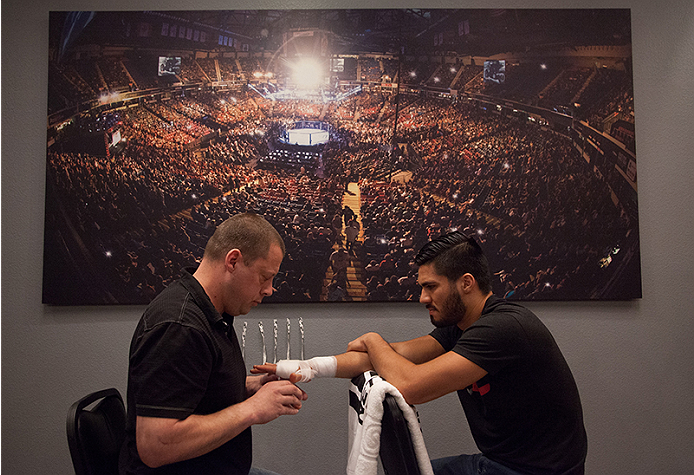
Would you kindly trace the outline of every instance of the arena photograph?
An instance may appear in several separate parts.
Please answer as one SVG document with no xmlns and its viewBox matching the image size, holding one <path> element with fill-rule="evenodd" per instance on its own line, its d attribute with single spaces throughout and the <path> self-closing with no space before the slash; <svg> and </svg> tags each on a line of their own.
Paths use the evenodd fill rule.
<svg viewBox="0 0 694 475">
<path fill-rule="evenodd" d="M 473 236 L 487 254 L 494 277 L 494 293 L 512 300 L 628 300 L 642 297 L 630 13 L 629 9 L 338 9 L 330 10 L 103 11 L 50 12 L 48 90 L 43 303 L 55 305 L 146 304 L 187 267 L 196 266 L 215 227 L 231 215 L 250 211 L 264 216 L 281 234 L 287 250 L 269 302 L 418 302 L 420 290 L 413 258 L 426 241 L 456 229 Z"/>
</svg>

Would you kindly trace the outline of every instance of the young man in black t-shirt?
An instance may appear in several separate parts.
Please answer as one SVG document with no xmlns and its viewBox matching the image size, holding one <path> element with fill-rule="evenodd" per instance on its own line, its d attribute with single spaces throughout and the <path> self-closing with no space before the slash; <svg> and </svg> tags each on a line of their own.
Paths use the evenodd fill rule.
<svg viewBox="0 0 694 475">
<path fill-rule="evenodd" d="M 550 332 L 534 314 L 524 307 L 493 296 L 487 260 L 478 244 L 461 232 L 453 232 L 435 239 L 424 246 L 415 259 L 418 270 L 418 282 L 422 289 L 420 300 L 426 306 L 435 329 L 428 335 L 404 342 L 389 344 L 377 333 L 368 333 L 349 343 L 347 353 L 336 356 L 336 367 L 329 376 L 351 378 L 371 368 L 399 390 L 409 404 L 421 404 L 457 390 L 474 439 L 481 453 L 449 457 L 432 461 L 435 475 L 469 475 L 481 473 L 504 475 L 583 475 L 587 449 L 587 441 L 578 391 L 570 370 Z M 286 365 L 281 365 L 278 374 L 296 381 L 303 371 L 287 374 Z M 259 372 L 275 372 L 274 364 L 255 368 Z M 311 376 L 324 376 L 319 367 Z"/>
</svg>

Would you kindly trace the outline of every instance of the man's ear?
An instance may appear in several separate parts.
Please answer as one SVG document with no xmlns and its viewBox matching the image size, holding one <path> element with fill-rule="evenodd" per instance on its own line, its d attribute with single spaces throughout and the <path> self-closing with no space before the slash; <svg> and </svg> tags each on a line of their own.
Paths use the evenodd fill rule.
<svg viewBox="0 0 694 475">
<path fill-rule="evenodd" d="M 470 292 L 475 288 L 476 280 L 473 275 L 469 273 L 466 273 L 458 279 L 457 283 L 459 289 L 461 293 L 468 293 Z"/>
<path fill-rule="evenodd" d="M 230 272 L 234 272 L 238 263 L 242 262 L 242 255 L 240 250 L 236 249 L 230 249 L 225 256 L 225 269 Z"/>
</svg>

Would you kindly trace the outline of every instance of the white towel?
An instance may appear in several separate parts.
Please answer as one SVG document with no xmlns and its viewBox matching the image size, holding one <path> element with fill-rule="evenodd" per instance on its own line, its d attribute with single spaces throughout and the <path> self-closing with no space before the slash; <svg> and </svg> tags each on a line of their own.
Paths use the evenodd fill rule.
<svg viewBox="0 0 694 475">
<path fill-rule="evenodd" d="M 383 414 L 383 401 L 387 393 L 394 397 L 402 411 L 408 424 L 420 471 L 424 475 L 434 475 L 424 442 L 415 408 L 407 404 L 400 392 L 391 384 L 385 381 L 373 371 L 368 371 L 363 374 L 365 380 L 363 385 L 359 387 L 352 382 L 350 386 L 349 437 L 349 455 L 346 473 L 350 475 L 376 475 L 377 471 L 380 446 L 381 422 Z"/>
</svg>

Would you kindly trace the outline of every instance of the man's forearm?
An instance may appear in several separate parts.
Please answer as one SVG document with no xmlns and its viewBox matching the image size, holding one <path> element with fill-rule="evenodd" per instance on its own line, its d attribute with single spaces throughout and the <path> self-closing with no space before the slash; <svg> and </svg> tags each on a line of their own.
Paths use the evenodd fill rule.
<svg viewBox="0 0 694 475">
<path fill-rule="evenodd" d="M 368 353 L 363 352 L 349 351 L 348 352 L 335 356 L 337 360 L 337 369 L 335 377 L 342 378 L 346 378 L 350 379 L 366 371 L 373 369 Z"/>
<path fill-rule="evenodd" d="M 250 398 L 209 415 L 193 415 L 181 420 L 167 418 L 145 417 L 137 416 L 136 439 L 138 452 L 142 461 L 150 467 L 156 467 L 200 456 L 214 450 L 235 437 L 253 424 L 264 424 L 282 415 L 292 415 L 298 413 L 306 394 L 295 385 L 287 381 L 272 381 L 264 385 Z"/>
<path fill-rule="evenodd" d="M 244 430 L 255 423 L 254 414 L 249 404 L 240 403 L 225 409 L 217 413 L 208 415 L 192 415 L 185 419 L 181 420 L 138 416 L 136 434 L 138 452 L 142 461 L 147 465 L 153 468 L 197 457 L 217 448 L 238 435 Z"/>
<path fill-rule="evenodd" d="M 363 372 L 375 369 L 365 347 L 352 348 L 348 346 L 348 351 L 331 357 L 319 357 L 304 361 L 294 360 L 283 360 L 276 364 L 255 365 L 250 372 L 256 374 L 265 373 L 276 374 L 285 379 L 289 379 L 295 382 L 301 382 L 304 375 L 301 363 L 308 363 L 315 372 L 308 380 L 314 377 L 334 377 L 351 379 Z M 389 347 L 410 362 L 417 364 L 432 360 L 443 353 L 443 349 L 435 339 L 428 335 L 407 341 L 394 343 Z M 314 367 L 315 359 L 334 358 L 336 363 L 332 372 L 322 372 L 321 367 Z"/>
<path fill-rule="evenodd" d="M 387 342 L 379 335 L 370 333 L 370 337 L 363 340 L 366 347 L 369 360 L 374 370 L 381 376 L 395 386 L 399 388 L 403 387 L 409 380 L 409 376 L 416 365 L 399 353 Z"/>
<path fill-rule="evenodd" d="M 430 401 L 449 393 L 469 386 L 487 374 L 485 370 L 453 351 L 445 352 L 442 346 L 432 337 L 424 337 L 411 341 L 410 347 L 418 346 L 420 350 L 413 353 L 418 355 L 411 360 L 401 354 L 376 333 L 369 333 L 350 343 L 350 350 L 367 352 L 375 371 L 398 389 L 409 404 L 418 404 Z"/>
<path fill-rule="evenodd" d="M 431 336 L 426 336 L 405 342 L 400 342 L 389 344 L 384 341 L 388 348 L 404 358 L 407 362 L 418 363 L 428 361 L 442 354 L 443 350 Z M 370 356 L 370 352 L 360 351 L 347 351 L 346 353 L 340 354 L 335 356 L 337 360 L 337 369 L 335 377 L 342 378 L 352 378 L 363 372 L 371 370 L 376 370 L 379 374 L 383 374 L 375 366 Z"/>
</svg>

